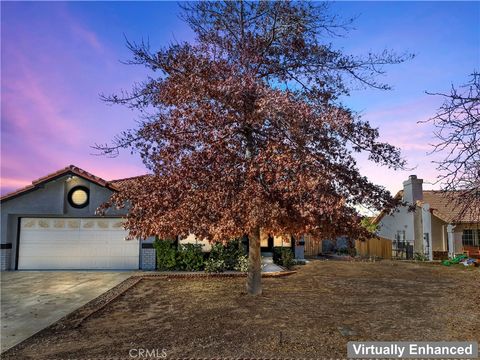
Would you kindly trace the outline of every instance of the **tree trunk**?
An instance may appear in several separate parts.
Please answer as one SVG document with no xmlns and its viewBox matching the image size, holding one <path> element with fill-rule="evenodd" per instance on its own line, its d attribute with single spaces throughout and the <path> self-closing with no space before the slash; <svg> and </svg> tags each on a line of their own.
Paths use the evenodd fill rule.
<svg viewBox="0 0 480 360">
<path fill-rule="evenodd" d="M 253 295 L 262 295 L 261 274 L 261 263 L 260 234 L 260 230 L 261 229 L 257 228 L 249 234 L 249 265 L 247 279 L 247 290 L 248 294 Z"/>
</svg>

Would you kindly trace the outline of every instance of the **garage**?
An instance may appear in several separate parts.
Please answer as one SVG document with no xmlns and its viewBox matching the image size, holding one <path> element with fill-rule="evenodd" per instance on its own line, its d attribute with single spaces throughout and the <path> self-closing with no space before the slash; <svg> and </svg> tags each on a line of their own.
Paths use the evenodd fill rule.
<svg viewBox="0 0 480 360">
<path fill-rule="evenodd" d="M 26 218 L 19 218 L 18 256 L 18 270 L 99 269 L 139 269 L 139 240 L 125 240 L 127 233 L 123 228 L 123 220 L 119 218 L 53 218 L 49 217 L 37 218 Z"/>
</svg>

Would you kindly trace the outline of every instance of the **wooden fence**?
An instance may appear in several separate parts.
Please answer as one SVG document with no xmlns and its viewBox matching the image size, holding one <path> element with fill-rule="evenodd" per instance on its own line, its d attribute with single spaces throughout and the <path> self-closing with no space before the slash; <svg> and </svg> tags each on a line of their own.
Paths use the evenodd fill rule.
<svg viewBox="0 0 480 360">
<path fill-rule="evenodd" d="M 355 240 L 355 246 L 357 255 L 362 256 L 373 256 L 380 257 L 386 259 L 392 259 L 392 241 L 387 239 L 381 238 L 372 238 L 365 241 Z"/>
<path fill-rule="evenodd" d="M 304 253 L 305 256 L 316 256 L 320 253 L 322 252 L 322 241 L 314 238 L 313 236 L 309 235 L 305 235 L 304 238 L 305 242 Z"/>
<path fill-rule="evenodd" d="M 367 256 L 365 257 L 373 256 L 380 257 L 386 259 L 392 259 L 392 241 L 387 239 L 381 238 L 372 238 L 365 241 L 355 240 L 355 244 L 356 254 L 360 256 Z M 316 256 L 322 252 L 322 240 L 315 239 L 315 238 L 309 235 L 305 235 L 305 245 L 304 252 L 305 256 Z"/>
</svg>

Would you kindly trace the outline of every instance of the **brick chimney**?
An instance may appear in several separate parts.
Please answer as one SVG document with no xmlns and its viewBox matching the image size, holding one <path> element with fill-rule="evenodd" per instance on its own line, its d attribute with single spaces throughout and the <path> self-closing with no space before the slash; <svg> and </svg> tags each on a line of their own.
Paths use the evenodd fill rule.
<svg viewBox="0 0 480 360">
<path fill-rule="evenodd" d="M 423 179 L 418 179 L 416 175 L 410 175 L 408 179 L 403 182 L 403 200 L 411 204 L 415 203 L 418 200 L 423 200 L 423 190 L 422 186 L 423 182 Z"/>
</svg>

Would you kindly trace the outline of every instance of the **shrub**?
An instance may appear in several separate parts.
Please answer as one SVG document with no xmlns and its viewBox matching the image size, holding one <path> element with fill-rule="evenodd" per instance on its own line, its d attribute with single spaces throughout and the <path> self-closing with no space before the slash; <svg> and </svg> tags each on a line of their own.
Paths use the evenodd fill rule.
<svg viewBox="0 0 480 360">
<path fill-rule="evenodd" d="M 274 263 L 278 265 L 283 265 L 281 264 L 282 262 L 281 258 L 282 256 L 282 251 L 283 247 L 274 247 L 272 253 L 272 258 Z"/>
<path fill-rule="evenodd" d="M 223 259 L 223 255 L 224 247 L 222 244 L 223 243 L 213 243 L 209 255 L 209 259 L 221 260 Z"/>
<path fill-rule="evenodd" d="M 348 250 L 348 254 L 352 257 L 356 257 L 357 253 L 357 251 L 355 247 L 349 247 Z"/>
<path fill-rule="evenodd" d="M 157 269 L 164 271 L 169 270 L 173 270 L 177 267 L 176 254 L 176 250 L 174 245 L 172 241 L 166 240 L 161 240 L 157 238 L 154 242 L 153 245 L 156 251 L 157 263 Z"/>
<path fill-rule="evenodd" d="M 223 260 L 220 259 L 210 258 L 209 259 L 205 261 L 205 271 L 209 273 L 218 273 L 223 272 L 225 268 L 225 264 Z"/>
<path fill-rule="evenodd" d="M 181 244 L 178 250 L 177 257 L 177 270 L 193 271 L 197 271 L 202 270 L 204 265 L 204 261 L 203 254 L 201 249 L 203 245 L 197 244 Z"/>
<path fill-rule="evenodd" d="M 281 256 L 282 262 L 282 266 L 286 268 L 286 269 L 290 269 L 293 267 L 294 263 L 294 256 L 292 250 L 289 248 L 283 248 L 282 251 Z"/>
<path fill-rule="evenodd" d="M 221 243 L 217 243 L 213 244 L 209 256 L 209 261 L 212 262 L 209 266 L 213 266 L 214 261 L 221 262 L 223 263 L 223 267 L 222 271 L 226 270 L 230 270 L 243 271 L 238 269 L 242 269 L 246 267 L 244 265 L 245 259 L 242 258 L 246 256 L 243 253 L 243 249 L 239 240 L 235 239 L 230 241 L 225 245 Z M 239 260 L 243 262 L 242 264 L 239 264 Z M 247 261 L 247 267 L 248 265 L 248 259 Z"/>
<path fill-rule="evenodd" d="M 273 250 L 273 262 L 278 265 L 282 266 L 288 269 L 292 268 L 294 264 L 294 257 L 292 249 L 287 247 L 274 247 Z"/>
<path fill-rule="evenodd" d="M 417 261 L 427 261 L 429 260 L 427 256 L 421 253 L 417 252 L 415 252 L 413 259 Z"/>
<path fill-rule="evenodd" d="M 248 271 L 249 261 L 248 256 L 244 255 L 240 255 L 237 260 L 237 264 L 235 265 L 234 270 L 241 272 L 246 272 Z"/>
<path fill-rule="evenodd" d="M 240 241 L 235 239 L 228 242 L 223 248 L 221 260 L 222 258 L 225 263 L 225 270 L 234 270 L 238 263 L 238 259 L 243 256 L 243 252 Z"/>
</svg>

